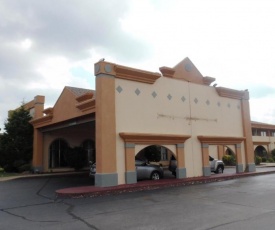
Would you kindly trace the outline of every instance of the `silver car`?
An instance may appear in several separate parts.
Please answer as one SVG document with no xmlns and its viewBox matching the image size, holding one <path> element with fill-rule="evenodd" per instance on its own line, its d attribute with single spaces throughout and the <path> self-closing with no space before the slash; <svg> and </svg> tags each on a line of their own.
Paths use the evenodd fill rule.
<svg viewBox="0 0 275 230">
<path fill-rule="evenodd" d="M 158 165 L 154 165 L 146 163 L 146 161 L 140 160 L 135 160 L 136 171 L 137 175 L 137 180 L 146 180 L 144 179 L 158 180 L 162 178 L 163 178 L 164 172 L 162 167 Z M 96 173 L 96 163 L 91 163 L 90 161 L 90 169 L 89 176 L 94 177 L 94 176 Z"/>
</svg>

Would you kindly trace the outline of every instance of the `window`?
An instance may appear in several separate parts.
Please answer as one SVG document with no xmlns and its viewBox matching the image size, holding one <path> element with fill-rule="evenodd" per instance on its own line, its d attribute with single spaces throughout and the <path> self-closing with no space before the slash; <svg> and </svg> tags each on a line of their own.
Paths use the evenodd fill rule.
<svg viewBox="0 0 275 230">
<path fill-rule="evenodd" d="M 95 153 L 95 142 L 92 140 L 85 140 L 82 145 L 84 150 L 85 150 L 87 158 L 87 164 L 89 164 L 89 161 L 94 162 L 96 162 Z"/>
<path fill-rule="evenodd" d="M 266 136 L 266 132 L 265 131 L 261 131 L 261 136 Z"/>
<path fill-rule="evenodd" d="M 61 139 L 57 139 L 50 145 L 49 162 L 49 168 L 53 168 L 68 167 L 65 154 L 68 148 L 68 146 L 67 142 Z"/>
<path fill-rule="evenodd" d="M 168 153 L 166 152 L 168 152 L 166 148 L 165 147 L 161 147 L 161 161 L 167 161 L 168 159 Z"/>
</svg>

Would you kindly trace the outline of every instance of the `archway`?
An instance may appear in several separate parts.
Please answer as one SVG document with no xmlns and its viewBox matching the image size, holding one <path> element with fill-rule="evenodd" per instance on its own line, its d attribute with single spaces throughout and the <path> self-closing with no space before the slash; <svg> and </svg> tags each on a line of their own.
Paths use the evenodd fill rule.
<svg viewBox="0 0 275 230">
<path fill-rule="evenodd" d="M 234 151 L 230 148 L 231 147 L 226 146 L 225 154 L 228 155 L 233 156 L 231 155 L 235 155 Z"/>
<path fill-rule="evenodd" d="M 175 178 L 173 177 L 177 175 L 176 174 L 175 170 L 171 171 L 169 166 L 170 160 L 175 160 L 172 162 L 176 162 L 176 158 L 171 150 L 166 147 L 159 145 L 151 145 L 144 148 L 137 153 L 135 157 L 136 160 L 140 160 L 145 162 L 148 164 L 153 165 L 157 165 L 161 166 L 163 170 L 164 178 Z"/>
<path fill-rule="evenodd" d="M 267 151 L 261 144 L 259 147 L 258 145 L 254 151 L 255 156 L 258 156 L 262 158 L 265 157 L 263 158 L 267 158 Z"/>
<path fill-rule="evenodd" d="M 175 158 L 171 150 L 163 146 L 157 145 L 151 145 L 144 148 L 137 153 L 135 157 L 136 159 L 143 160 L 149 163 L 157 163 L 162 166 L 167 167 L 168 167 L 169 163 L 169 160 L 173 157 Z"/>
</svg>

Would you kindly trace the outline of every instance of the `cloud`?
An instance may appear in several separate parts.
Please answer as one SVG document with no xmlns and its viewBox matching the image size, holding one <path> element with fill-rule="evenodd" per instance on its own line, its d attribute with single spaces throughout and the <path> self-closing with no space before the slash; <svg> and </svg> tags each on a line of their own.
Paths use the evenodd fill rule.
<svg viewBox="0 0 275 230">
<path fill-rule="evenodd" d="M 220 86 L 241 90 L 249 89 L 252 104 L 259 105 L 254 99 L 275 97 L 272 93 L 275 73 L 273 60 L 275 59 L 275 29 L 274 9 L 272 1 L 248 0 L 239 1 L 201 0 L 173 0 L 169 1 L 159 0 L 110 0 L 106 1 L 98 0 L 49 0 L 45 1 L 29 0 L 8 0 L 0 2 L 0 127 L 9 110 L 17 107 L 24 100 L 32 100 L 34 96 L 41 94 L 46 96 L 46 105 L 52 107 L 65 85 L 94 89 L 93 64 L 102 58 L 108 61 L 156 72 L 160 66 L 173 67 L 184 58 L 188 56 L 204 76 L 210 76 L 216 78 L 216 83 Z M 255 114 L 258 109 L 252 109 Z"/>
<path fill-rule="evenodd" d="M 144 41 L 140 41 L 130 34 L 122 30 L 121 21 L 129 7 L 129 2 L 125 0 L 112 0 L 108 1 L 92 0 L 61 0 L 57 1 L 53 0 L 44 1 L 30 0 L 11 0 L 0 2 L 0 78 L 1 82 L 0 103 L 1 107 L 0 114 L 0 127 L 8 110 L 18 106 L 24 98 L 31 101 L 35 95 L 45 93 L 46 100 L 54 103 L 58 95 L 54 93 L 49 94 L 50 90 L 61 92 L 65 85 L 87 88 L 94 88 L 93 64 L 104 56 L 106 60 L 133 61 L 138 61 L 148 55 L 150 48 Z M 73 71 L 74 67 L 84 71 L 88 71 L 92 74 L 83 76 Z"/>
</svg>

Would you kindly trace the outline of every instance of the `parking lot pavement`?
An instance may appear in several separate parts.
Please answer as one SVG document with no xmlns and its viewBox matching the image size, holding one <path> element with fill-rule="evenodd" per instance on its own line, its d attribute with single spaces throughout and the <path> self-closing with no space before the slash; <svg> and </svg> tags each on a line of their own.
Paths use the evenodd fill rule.
<svg viewBox="0 0 275 230">
<path fill-rule="evenodd" d="M 107 196 L 87 197 L 80 199 L 63 198 L 55 196 L 55 189 L 71 186 L 78 187 L 83 184 L 88 186 L 90 181 L 87 175 L 78 175 L 42 176 L 30 178 L 22 178 L 0 182 L 0 229 L 7 229 L 20 230 L 25 229 L 62 230 L 85 229 L 108 230 L 143 230 L 182 229 L 186 230 L 203 229 L 233 230 L 237 229 L 248 230 L 254 229 L 271 230 L 274 223 L 275 197 L 274 198 L 275 182 L 274 171 L 264 172 L 236 179 L 236 177 L 230 180 L 216 180 L 216 183 L 195 183 L 190 186 L 161 187 L 153 190 L 140 190 L 135 192 L 111 194 Z M 211 179 L 221 176 L 212 174 Z"/>
<path fill-rule="evenodd" d="M 147 180 L 138 182 L 134 184 L 126 184 L 110 187 L 83 186 L 79 187 L 71 187 L 63 189 L 56 190 L 57 197 L 75 197 L 75 198 L 79 197 L 104 196 L 102 195 L 118 194 L 128 192 L 140 191 L 145 190 L 153 190 L 162 188 L 167 187 L 173 187 L 204 183 L 217 182 L 217 181 L 228 180 L 244 177 L 274 173 L 275 173 L 275 167 L 266 167 L 256 168 L 255 172 L 236 173 L 236 167 L 226 167 L 223 174 L 216 174 L 212 173 L 212 175 L 208 177 L 201 177 L 189 178 L 177 179 L 167 170 L 165 171 L 165 175 L 164 179 L 153 181 Z"/>
</svg>

